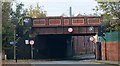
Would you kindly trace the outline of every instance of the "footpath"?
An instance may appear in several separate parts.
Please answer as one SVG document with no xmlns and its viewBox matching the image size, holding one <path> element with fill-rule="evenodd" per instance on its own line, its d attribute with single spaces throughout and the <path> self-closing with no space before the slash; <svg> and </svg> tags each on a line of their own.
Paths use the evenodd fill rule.
<svg viewBox="0 0 120 66">
<path fill-rule="evenodd" d="M 91 59 L 93 60 L 83 60 L 81 61 L 88 62 L 92 62 L 96 63 L 103 64 L 111 65 L 120 66 L 120 61 L 113 61 L 101 60 L 95 60 Z"/>
<path fill-rule="evenodd" d="M 102 64 L 115 65 L 120 66 L 120 61 L 114 61 L 102 60 L 97 60 L 95 59 L 95 55 L 93 54 L 85 54 L 87 55 L 75 56 L 73 58 L 74 60 L 78 60 L 86 62 L 94 62 L 95 63 Z"/>
<path fill-rule="evenodd" d="M 27 64 L 28 65 L 34 62 L 46 62 L 48 60 L 18 60 L 18 62 L 16 63 L 15 60 L 6 60 L 8 61 L 3 61 L 2 64 L 24 64 L 26 65 Z M 93 59 L 90 59 L 86 60 L 80 60 L 78 61 L 87 62 L 91 62 L 97 64 L 104 64 L 114 66 L 120 66 L 120 62 L 114 61 L 109 61 L 97 60 Z M 62 60 L 61 59 L 61 61 L 62 61 Z"/>
<path fill-rule="evenodd" d="M 87 62 L 91 62 L 99 64 L 105 64 L 115 66 L 120 66 L 120 61 L 108 61 L 100 60 L 96 60 L 94 54 L 86 54 L 88 55 L 75 56 L 73 58 L 65 60 L 68 61 L 72 61 L 70 60 L 74 61 L 78 61 Z M 2 63 L 3 64 L 31 64 L 33 62 L 40 62 L 53 61 L 66 61 L 64 60 L 33 60 L 29 59 L 27 60 L 18 60 L 18 62 L 16 63 L 15 60 L 3 60 Z"/>
</svg>

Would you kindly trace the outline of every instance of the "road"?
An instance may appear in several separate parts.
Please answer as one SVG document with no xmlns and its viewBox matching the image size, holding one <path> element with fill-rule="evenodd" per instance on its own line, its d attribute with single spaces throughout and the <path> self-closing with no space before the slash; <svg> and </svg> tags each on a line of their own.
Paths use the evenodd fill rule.
<svg viewBox="0 0 120 66">
<path fill-rule="evenodd" d="M 77 61 L 47 61 L 45 62 L 33 62 L 30 64 L 95 64 L 97 63 L 89 62 Z"/>
<path fill-rule="evenodd" d="M 105 64 L 107 65 L 100 63 L 93 62 L 87 61 L 83 61 L 87 59 L 87 60 L 91 59 L 89 60 L 94 59 L 94 55 L 92 54 L 88 54 L 90 55 L 77 56 L 73 57 L 75 58 L 71 60 L 60 60 L 48 61 L 34 60 L 18 60 L 17 64 L 15 61 L 14 63 L 14 60 L 9 61 L 11 60 L 9 60 L 4 63 L 4 64 L 8 64 L 6 65 L 2 65 L 5 66 L 89 66 L 87 65 L 92 66 L 115 66 L 113 65 L 109 65 Z M 77 57 L 77 61 L 76 59 Z M 79 59 L 78 60 L 78 58 L 79 58 Z"/>
<path fill-rule="evenodd" d="M 89 62 L 79 61 L 48 61 L 46 62 L 35 62 L 31 63 L 31 66 L 117 66 L 115 65 L 111 65 L 98 63 L 93 62 Z"/>
</svg>

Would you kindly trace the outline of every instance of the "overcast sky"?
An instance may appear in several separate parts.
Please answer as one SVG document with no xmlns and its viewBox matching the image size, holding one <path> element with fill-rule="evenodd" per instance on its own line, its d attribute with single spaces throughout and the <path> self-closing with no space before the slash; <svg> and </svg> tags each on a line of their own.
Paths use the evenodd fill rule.
<svg viewBox="0 0 120 66">
<path fill-rule="evenodd" d="M 92 14 L 95 12 L 91 9 L 95 8 L 95 7 L 97 4 L 98 3 L 94 0 L 17 0 L 17 2 L 23 2 L 21 3 L 25 4 L 25 8 L 29 8 L 30 4 L 31 5 L 35 6 L 38 1 L 39 3 L 39 5 L 43 7 L 41 8 L 46 11 L 47 11 L 47 16 L 59 16 L 64 13 L 64 14 L 69 15 L 69 8 L 71 5 L 72 9 L 72 14 L 77 15 L 78 13 L 82 14 L 86 13 L 84 14 Z"/>
</svg>

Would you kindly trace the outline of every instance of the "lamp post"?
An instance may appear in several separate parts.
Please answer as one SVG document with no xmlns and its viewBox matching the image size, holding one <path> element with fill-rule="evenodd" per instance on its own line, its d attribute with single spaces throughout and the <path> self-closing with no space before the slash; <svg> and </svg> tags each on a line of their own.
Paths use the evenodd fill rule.
<svg viewBox="0 0 120 66">
<path fill-rule="evenodd" d="M 23 19 L 24 27 L 28 27 L 27 28 L 29 27 L 28 31 L 29 29 L 30 31 L 32 24 L 32 18 L 30 17 L 24 17 Z M 33 50 L 34 40 L 30 40 L 29 42 L 29 40 L 25 40 L 25 44 L 30 44 L 31 46 L 31 59 L 33 59 Z"/>
<path fill-rule="evenodd" d="M 14 61 L 15 59 L 17 63 L 17 61 L 16 50 L 16 25 L 14 25 Z"/>
</svg>

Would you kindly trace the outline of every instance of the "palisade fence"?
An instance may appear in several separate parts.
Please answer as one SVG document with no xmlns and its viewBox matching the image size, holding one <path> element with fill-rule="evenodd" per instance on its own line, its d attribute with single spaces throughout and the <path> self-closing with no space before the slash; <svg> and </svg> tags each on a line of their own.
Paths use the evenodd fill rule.
<svg viewBox="0 0 120 66">
<path fill-rule="evenodd" d="M 102 48 L 102 60 L 107 60 L 116 61 L 120 61 L 120 32 L 108 32 L 110 33 L 106 33 L 104 37 L 105 37 L 106 41 L 105 43 L 105 40 L 102 39 L 101 50 Z"/>
<path fill-rule="evenodd" d="M 107 32 L 105 35 L 105 37 L 107 42 L 114 41 L 120 41 L 120 32 Z M 102 43 L 104 41 L 102 38 Z"/>
</svg>

